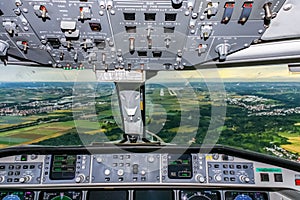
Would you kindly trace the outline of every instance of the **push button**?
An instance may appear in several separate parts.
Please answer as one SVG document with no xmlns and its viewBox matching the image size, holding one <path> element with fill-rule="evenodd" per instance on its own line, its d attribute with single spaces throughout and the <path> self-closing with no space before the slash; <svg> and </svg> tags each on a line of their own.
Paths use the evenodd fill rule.
<svg viewBox="0 0 300 200">
<path fill-rule="evenodd" d="M 269 182 L 269 174 L 267 173 L 261 173 L 260 175 L 262 183 L 263 182 Z"/>
<path fill-rule="evenodd" d="M 283 178 L 282 174 L 274 174 L 274 178 L 275 182 L 283 182 Z"/>
</svg>

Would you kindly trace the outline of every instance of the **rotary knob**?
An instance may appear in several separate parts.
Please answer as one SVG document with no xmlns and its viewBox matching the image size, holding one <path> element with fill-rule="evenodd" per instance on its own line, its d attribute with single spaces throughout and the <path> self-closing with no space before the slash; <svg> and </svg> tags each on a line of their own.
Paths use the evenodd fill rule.
<svg viewBox="0 0 300 200">
<path fill-rule="evenodd" d="M 240 175 L 239 178 L 242 183 L 249 183 L 250 182 L 250 178 L 248 176 L 244 175 Z"/>
<path fill-rule="evenodd" d="M 97 157 L 96 160 L 98 163 L 102 163 L 103 162 L 103 158 L 101 157 Z"/>
<path fill-rule="evenodd" d="M 123 176 L 124 174 L 124 170 L 123 169 L 119 169 L 117 172 L 118 176 Z"/>
<path fill-rule="evenodd" d="M 77 183 L 80 183 L 84 181 L 85 180 L 85 176 L 83 174 L 79 174 L 75 179 L 76 184 Z"/>
<path fill-rule="evenodd" d="M 4 176 L 0 176 L 0 183 L 4 182 L 5 181 L 5 177 Z"/>
<path fill-rule="evenodd" d="M 219 60 L 221 61 L 225 61 L 228 54 L 231 48 L 231 45 L 226 43 L 222 44 L 220 44 L 216 46 L 215 50 L 219 55 Z"/>
<path fill-rule="evenodd" d="M 141 173 L 142 176 L 145 176 L 146 175 L 146 171 L 144 170 L 142 170 Z"/>
<path fill-rule="evenodd" d="M 214 176 L 215 181 L 219 182 L 222 181 L 222 176 L 219 174 L 218 174 Z"/>
<path fill-rule="evenodd" d="M 108 169 L 107 168 L 104 172 L 105 175 L 108 176 L 110 175 L 111 171 Z"/>
<path fill-rule="evenodd" d="M 202 174 L 198 174 L 197 176 L 196 174 L 196 180 L 201 183 L 204 183 L 205 181 L 205 179 Z"/>
<path fill-rule="evenodd" d="M 154 156 L 149 156 L 148 158 L 148 162 L 151 163 L 153 163 L 155 160 Z"/>
<path fill-rule="evenodd" d="M 27 183 L 31 181 L 32 177 L 31 175 L 27 175 L 25 176 L 20 178 L 19 181 L 21 183 Z"/>
</svg>

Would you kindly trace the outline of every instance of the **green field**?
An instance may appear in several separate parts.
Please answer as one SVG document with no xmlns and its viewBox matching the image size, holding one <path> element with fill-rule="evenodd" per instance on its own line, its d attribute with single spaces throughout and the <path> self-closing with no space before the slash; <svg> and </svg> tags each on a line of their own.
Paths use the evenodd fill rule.
<svg viewBox="0 0 300 200">
<path fill-rule="evenodd" d="M 288 139 L 288 141 L 290 144 L 281 145 L 281 147 L 291 152 L 300 154 L 300 133 L 298 132 L 299 133 L 282 132 L 278 134 Z"/>
<path fill-rule="evenodd" d="M 59 135 L 63 134 L 74 127 L 74 122 L 72 121 L 68 121 L 70 122 L 56 122 L 48 124 L 41 124 L 24 128 L 17 129 L 0 133 L 0 144 L 11 146 L 12 145 L 18 145 L 31 144 L 35 142 L 42 141 L 50 138 L 59 136 Z"/>
</svg>

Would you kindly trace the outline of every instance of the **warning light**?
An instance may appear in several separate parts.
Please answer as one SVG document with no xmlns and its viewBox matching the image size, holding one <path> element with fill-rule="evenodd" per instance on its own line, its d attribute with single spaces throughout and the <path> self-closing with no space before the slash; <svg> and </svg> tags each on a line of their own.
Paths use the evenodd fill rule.
<svg viewBox="0 0 300 200">
<path fill-rule="evenodd" d="M 253 4 L 254 3 L 244 3 L 243 8 L 252 8 Z"/>
<path fill-rule="evenodd" d="M 234 3 L 226 3 L 225 6 L 225 8 L 234 8 Z"/>
</svg>

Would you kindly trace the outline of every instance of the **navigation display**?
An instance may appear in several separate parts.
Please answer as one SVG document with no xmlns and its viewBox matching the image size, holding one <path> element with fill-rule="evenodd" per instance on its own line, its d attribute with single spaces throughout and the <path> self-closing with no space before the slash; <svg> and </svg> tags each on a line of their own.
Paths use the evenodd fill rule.
<svg viewBox="0 0 300 200">
<path fill-rule="evenodd" d="M 242 199 L 249 200 L 247 199 L 256 200 L 268 200 L 268 194 L 264 192 L 243 192 L 235 191 L 225 192 L 225 199 L 228 200 L 244 200 Z"/>
<path fill-rule="evenodd" d="M 110 190 L 106 191 L 90 191 L 88 194 L 88 200 L 127 200 L 128 198 L 128 192 L 125 190 Z"/>
<path fill-rule="evenodd" d="M 181 191 L 180 192 L 180 200 L 221 200 L 220 192 L 219 191 L 201 190 L 183 190 Z"/>
<path fill-rule="evenodd" d="M 180 155 L 176 154 L 170 154 L 168 158 L 168 177 L 171 179 L 188 179 L 192 178 L 193 174 L 192 173 L 192 160 L 191 155 L 187 154 Z"/>
<path fill-rule="evenodd" d="M 52 159 L 51 169 L 51 173 L 50 175 L 51 179 L 56 180 L 67 180 L 72 179 L 75 177 L 76 165 L 76 155 L 54 155 Z"/>
<path fill-rule="evenodd" d="M 0 191 L 0 200 L 34 200 L 34 192 L 30 191 Z"/>
<path fill-rule="evenodd" d="M 58 192 L 52 191 L 54 192 L 41 192 L 40 199 L 41 200 L 81 200 L 82 198 L 82 193 L 78 191 L 62 191 Z"/>
<path fill-rule="evenodd" d="M 155 200 L 172 200 L 173 198 L 173 192 L 170 190 L 136 190 L 134 193 L 134 200 Z"/>
</svg>

